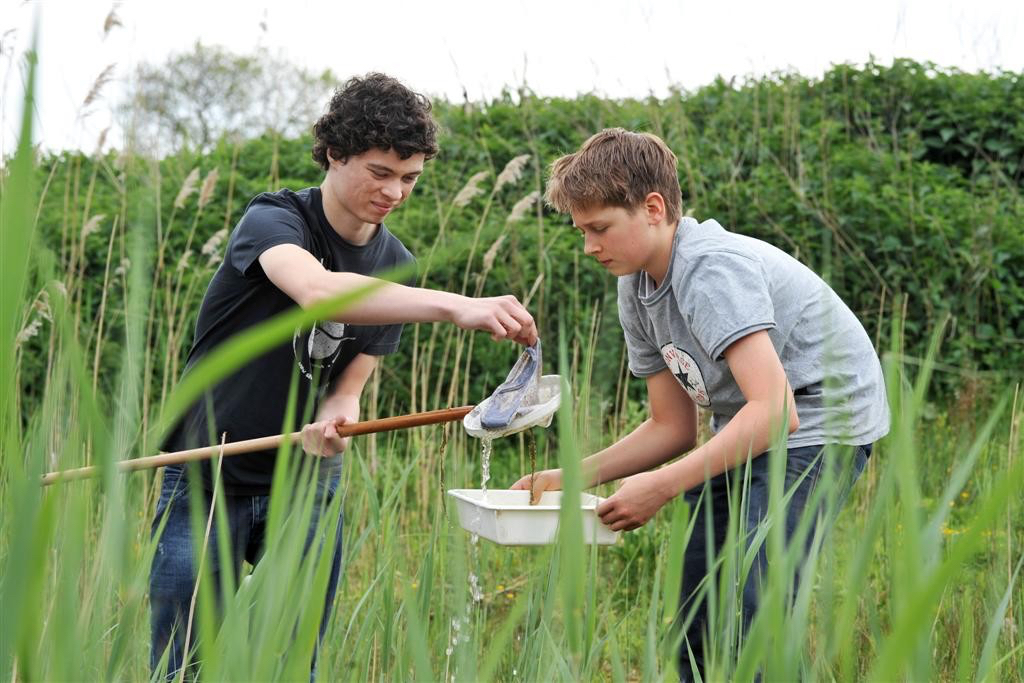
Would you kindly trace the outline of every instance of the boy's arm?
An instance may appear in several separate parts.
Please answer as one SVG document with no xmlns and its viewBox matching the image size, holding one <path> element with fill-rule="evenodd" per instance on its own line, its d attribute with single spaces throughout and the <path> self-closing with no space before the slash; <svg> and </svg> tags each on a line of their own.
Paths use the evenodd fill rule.
<svg viewBox="0 0 1024 683">
<path fill-rule="evenodd" d="M 266 250 L 259 255 L 260 266 L 272 283 L 303 308 L 315 303 L 370 284 L 382 285 L 336 317 L 336 321 L 357 324 L 388 324 L 448 321 L 464 329 L 488 331 L 495 340 L 508 338 L 523 344 L 533 344 L 537 338 L 537 330 L 532 317 L 514 296 L 474 298 L 447 292 L 405 286 L 354 273 L 327 271 L 311 253 L 293 244 L 280 244 Z"/>
<path fill-rule="evenodd" d="M 302 439 L 303 449 L 308 453 L 321 456 L 332 456 L 345 450 L 351 437 L 338 437 L 337 425 L 358 421 L 360 413 L 359 402 L 362 390 L 377 365 L 377 356 L 360 353 L 343 370 L 331 394 L 321 402 L 315 422 L 305 425 L 302 430 Z"/>
<path fill-rule="evenodd" d="M 693 447 L 696 441 L 697 427 L 697 413 L 696 406 L 675 378 L 668 368 L 646 379 L 651 416 L 619 441 L 583 460 L 582 468 L 585 487 L 616 480 L 661 465 Z"/>
<path fill-rule="evenodd" d="M 583 460 L 581 464 L 585 488 L 611 481 L 656 467 L 692 448 L 696 441 L 697 427 L 697 413 L 696 406 L 677 381 L 668 368 L 646 379 L 651 417 L 617 442 Z M 533 476 L 527 474 L 514 484 L 511 489 L 532 489 L 531 501 L 536 502 L 543 491 L 561 489 L 561 470 L 549 470 Z"/>
<path fill-rule="evenodd" d="M 671 498 L 766 451 L 784 420 L 788 420 L 788 430 L 791 434 L 799 425 L 792 391 L 779 358 L 766 331 L 759 331 L 738 340 L 724 351 L 726 361 L 747 402 L 725 427 L 706 443 L 679 460 L 661 469 L 639 474 L 626 480 L 618 491 L 596 510 L 603 522 L 615 530 L 635 529 L 645 523 Z"/>
</svg>

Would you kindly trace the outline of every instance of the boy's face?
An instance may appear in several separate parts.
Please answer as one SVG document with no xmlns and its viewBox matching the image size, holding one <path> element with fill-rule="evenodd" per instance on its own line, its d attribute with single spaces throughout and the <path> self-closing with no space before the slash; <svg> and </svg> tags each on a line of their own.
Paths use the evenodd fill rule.
<svg viewBox="0 0 1024 683">
<path fill-rule="evenodd" d="M 371 149 L 361 154 L 351 157 L 344 161 L 330 159 L 329 181 L 332 191 L 343 209 L 364 223 L 379 224 L 409 196 L 424 168 L 425 158 L 423 153 L 415 154 L 404 160 L 393 150 Z"/>
<path fill-rule="evenodd" d="M 574 225 L 584 236 L 584 252 L 593 257 L 613 275 L 622 276 L 648 269 L 655 255 L 657 245 L 655 231 L 651 225 L 647 211 L 642 208 L 632 211 L 620 207 L 601 206 L 576 210 L 572 214 Z"/>
</svg>

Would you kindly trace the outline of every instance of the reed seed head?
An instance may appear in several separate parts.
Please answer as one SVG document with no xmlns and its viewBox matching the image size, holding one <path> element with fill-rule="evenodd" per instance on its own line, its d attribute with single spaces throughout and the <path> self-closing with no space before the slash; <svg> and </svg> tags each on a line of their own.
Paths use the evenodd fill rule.
<svg viewBox="0 0 1024 683">
<path fill-rule="evenodd" d="M 105 214 L 97 214 L 88 219 L 88 220 L 83 226 L 81 233 L 83 239 L 96 232 L 97 232 L 100 224 L 105 218 Z"/>
<path fill-rule="evenodd" d="M 212 198 L 213 194 L 219 175 L 219 168 L 216 167 L 209 172 L 205 178 L 201 188 L 198 203 L 198 208 L 202 211 Z"/>
<path fill-rule="evenodd" d="M 454 206 L 461 208 L 469 204 L 471 200 L 483 192 L 479 185 L 488 175 L 488 171 L 480 171 L 472 176 L 466 184 L 455 197 L 453 201 Z"/>
<path fill-rule="evenodd" d="M 507 219 L 510 223 L 519 221 L 523 219 L 530 208 L 536 203 L 540 196 L 540 192 L 536 190 L 531 192 L 518 201 L 513 207 Z"/>
<path fill-rule="evenodd" d="M 114 27 L 123 26 L 123 25 L 117 13 L 120 4 L 115 2 L 104 21 L 103 30 L 104 37 L 106 37 Z"/>
<path fill-rule="evenodd" d="M 531 154 L 524 154 L 515 157 L 508 162 L 498 177 L 495 184 L 494 191 L 496 193 L 506 185 L 518 182 L 527 163 L 531 158 Z"/>
<path fill-rule="evenodd" d="M 16 338 L 16 346 L 20 346 L 37 335 L 41 326 L 41 321 L 39 318 L 35 318 L 19 332 Z"/>
<path fill-rule="evenodd" d="M 87 107 L 99 98 L 100 93 L 102 89 L 112 78 L 116 63 L 112 63 L 103 69 L 96 79 L 93 85 L 87 94 L 83 102 L 83 107 Z"/>
<path fill-rule="evenodd" d="M 489 272 L 492 268 L 498 252 L 506 238 L 506 233 L 502 233 L 485 254 L 483 258 L 483 268 L 484 272 Z"/>
<path fill-rule="evenodd" d="M 189 174 L 184 181 L 174 202 L 174 208 L 179 209 L 183 208 L 187 200 L 195 191 L 199 176 L 199 168 L 195 167 Z"/>
</svg>

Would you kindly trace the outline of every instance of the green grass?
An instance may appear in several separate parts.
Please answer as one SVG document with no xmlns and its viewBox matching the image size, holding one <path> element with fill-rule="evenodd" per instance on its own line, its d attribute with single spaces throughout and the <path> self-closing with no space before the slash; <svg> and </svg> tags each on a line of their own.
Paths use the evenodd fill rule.
<svg viewBox="0 0 1024 683">
<path fill-rule="evenodd" d="M 311 316 L 301 314 L 271 322 L 211 362 L 192 384 L 172 389 L 176 366 L 155 341 L 169 327 L 183 345 L 177 263 L 162 248 L 175 217 L 162 221 L 151 168 L 129 169 L 103 272 L 125 295 L 98 309 L 81 300 L 85 267 L 61 270 L 56 245 L 34 243 L 37 207 L 46 188 L 36 186 L 27 116 L 17 154 L 3 169 L 2 213 L 0 463 L 0 680 L 144 680 L 149 678 L 146 585 L 155 544 L 148 535 L 160 476 L 114 473 L 112 461 L 149 454 L 162 426 L 195 392 Z M 901 364 L 902 348 L 890 348 L 886 364 L 894 422 L 829 535 L 816 538 L 804 574 L 809 577 L 792 602 L 786 594 L 798 559 L 782 543 L 775 519 L 787 493 L 775 486 L 770 517 L 754 543 L 766 543 L 771 560 L 762 610 L 748 635 L 741 637 L 734 614 L 736 585 L 749 569 L 750 549 L 734 528 L 721 552 L 721 580 L 704 585 L 712 607 L 709 679 L 775 679 L 1024 681 L 1024 595 L 1021 590 L 1024 397 L 1014 387 L 936 410 L 927 399 L 941 334 L 934 333 L 932 351 L 918 364 Z M 546 548 L 504 548 L 471 540 L 458 526 L 444 489 L 476 486 L 480 476 L 478 444 L 452 424 L 356 439 L 346 457 L 342 493 L 321 520 L 344 509 L 344 573 L 318 668 L 323 680 L 673 680 L 681 554 L 703 513 L 677 501 L 614 547 L 596 549 L 578 542 L 579 513 L 566 509 L 559 543 Z M 307 676 L 326 580 L 326 553 L 301 555 L 301 538 L 314 510 L 310 481 L 295 454 L 279 459 L 264 559 L 240 586 L 224 577 L 225 604 L 218 616 L 210 606 L 211 576 L 202 576 L 195 617 L 203 675 L 210 680 L 301 680 Z M 636 425 L 645 407 L 628 393 L 624 368 L 615 387 L 593 384 L 599 310 L 574 300 L 546 348 L 570 387 L 555 427 L 538 433 L 538 467 L 565 466 L 567 497 L 579 495 L 578 459 Z M 437 324 L 408 327 L 402 350 L 416 358 L 406 379 L 419 409 L 480 400 L 469 394 L 474 354 L 492 353 L 488 340 Z M 527 470 L 527 439 L 516 436 L 495 445 L 492 485 L 507 485 Z M 102 468 L 98 479 L 40 488 L 42 472 L 92 463 Z M 409 399 L 382 390 L 379 375 L 367 390 L 364 417 L 385 416 Z M 40 307 L 42 290 L 48 303 L 44 345 L 17 340 Z M 479 231 L 449 235 L 431 259 L 478 246 Z M 18 380 L 26 363 L 42 364 L 44 381 L 30 390 Z M 119 358 L 117 375 L 99 377 L 99 356 L 114 353 Z M 213 519 L 195 515 L 196 534 L 224 521 L 215 504 Z M 461 285 L 481 292 L 487 272 L 473 280 L 467 267 Z M 837 484 L 827 477 L 819 489 L 828 500 Z M 116 275 L 122 251 L 132 267 Z M 545 283 L 536 296 L 552 296 Z"/>
</svg>

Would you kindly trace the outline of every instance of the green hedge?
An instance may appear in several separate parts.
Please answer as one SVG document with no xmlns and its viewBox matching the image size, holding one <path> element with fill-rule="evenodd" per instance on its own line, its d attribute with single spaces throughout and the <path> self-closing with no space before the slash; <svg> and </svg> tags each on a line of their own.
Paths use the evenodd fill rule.
<svg viewBox="0 0 1024 683">
<path fill-rule="evenodd" d="M 714 217 L 731 229 L 770 241 L 824 274 L 883 347 L 887 346 L 892 311 L 905 305 L 905 353 L 922 357 L 929 331 L 948 314 L 954 318 L 941 357 L 947 364 L 1019 378 L 1024 364 L 1024 209 L 1020 194 L 1024 173 L 1024 82 L 1018 73 L 971 74 L 901 60 L 891 65 L 837 66 L 817 80 L 786 73 L 741 83 L 718 81 L 693 92 L 679 91 L 664 99 L 610 101 L 592 96 L 564 99 L 540 98 L 527 91 L 510 92 L 488 104 L 437 104 L 436 113 L 444 128 L 441 155 L 430 164 L 412 199 L 389 224 L 423 262 L 444 222 L 446 257 L 430 264 L 427 286 L 459 290 L 475 229 L 481 225 L 481 240 L 471 263 L 470 292 L 485 252 L 504 230 L 511 205 L 541 185 L 545 166 L 602 127 L 617 126 L 656 132 L 677 152 L 685 207 L 698 219 Z M 201 295 L 211 274 L 198 250 L 217 230 L 234 225 L 249 198 L 259 191 L 318 184 L 322 175 L 309 156 L 310 140 L 267 137 L 239 142 L 224 141 L 201 158 L 186 151 L 157 162 L 112 153 L 99 157 L 70 153 L 45 156 L 38 171 L 48 190 L 40 208 L 41 248 L 50 249 L 80 311 L 81 335 L 91 340 L 101 301 L 113 216 L 119 216 L 155 241 L 159 230 L 168 237 L 164 281 L 169 281 L 195 221 L 191 258 L 175 306 L 187 313 L 185 336 L 171 341 L 153 334 L 153 356 L 184 358 Z M 614 305 L 614 282 L 582 255 L 578 239 L 563 217 L 535 208 L 523 221 L 512 224 L 483 286 L 483 294 L 527 293 L 541 272 L 545 281 L 532 302 L 545 338 L 554 340 L 560 320 L 580 344 L 595 347 L 595 382 L 613 386 L 619 376 L 622 346 Z M 523 178 L 498 192 L 488 208 L 487 192 L 460 209 L 450 201 L 473 173 L 489 169 L 486 192 L 509 159 L 531 153 Z M 101 385 L 115 376 L 123 327 L 123 294 L 116 282 L 108 285 L 100 371 Z M 516 350 L 503 347 L 496 352 L 476 354 L 469 394 L 481 396 L 509 369 Z M 171 208 L 186 175 L 195 168 L 220 171 L 213 198 L 200 214 L 194 193 L 179 211 Z M 27 402 L 46 363 L 46 332 L 26 342 L 22 373 Z M 390 362 L 386 383 L 397 403 L 402 405 L 410 353 L 400 353 Z M 84 223 L 99 213 L 107 217 L 85 241 L 81 278 L 76 277 L 75 243 Z M 129 251 L 122 230 L 113 238 L 113 269 Z M 603 316 L 595 339 L 589 339 L 594 310 Z M 162 299 L 153 314 L 166 315 Z M 163 386 L 158 366 L 152 382 Z"/>
</svg>

